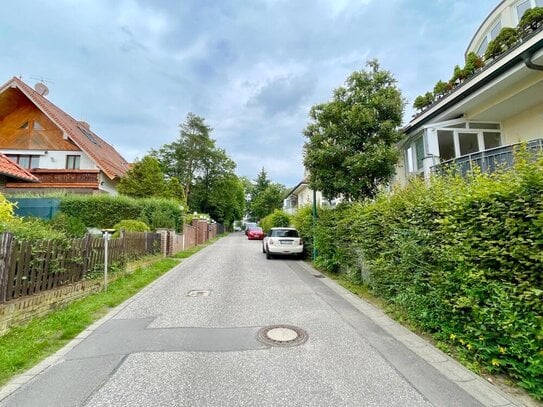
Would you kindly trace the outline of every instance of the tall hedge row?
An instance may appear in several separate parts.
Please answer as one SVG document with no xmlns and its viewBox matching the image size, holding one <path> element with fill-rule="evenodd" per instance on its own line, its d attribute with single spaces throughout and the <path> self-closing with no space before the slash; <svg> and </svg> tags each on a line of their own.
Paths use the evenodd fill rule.
<svg viewBox="0 0 543 407">
<path fill-rule="evenodd" d="M 60 206 L 60 210 L 67 215 L 81 219 L 88 227 L 109 228 L 123 220 L 141 220 L 153 228 L 172 228 L 179 229 L 182 224 L 182 219 L 183 213 L 177 201 L 158 198 L 138 199 L 122 196 L 100 195 L 69 195 L 61 198 Z"/>
<path fill-rule="evenodd" d="M 291 219 L 290 215 L 283 211 L 278 209 L 276 209 L 270 214 L 260 220 L 259 223 L 260 227 L 264 230 L 265 233 L 268 233 L 271 228 L 276 227 L 288 227 L 291 223 Z"/>
<path fill-rule="evenodd" d="M 315 232 L 319 264 L 329 270 L 348 272 L 357 280 L 371 287 L 375 294 L 404 309 L 410 319 L 439 340 L 453 344 L 467 359 L 476 360 L 490 372 L 507 374 L 539 399 L 543 398 L 543 159 L 533 162 L 519 156 L 514 170 L 490 176 L 475 173 L 467 179 L 454 176 L 438 177 L 429 185 L 415 179 L 408 187 L 391 195 L 383 195 L 370 203 L 349 205 L 333 210 L 321 210 Z"/>
</svg>

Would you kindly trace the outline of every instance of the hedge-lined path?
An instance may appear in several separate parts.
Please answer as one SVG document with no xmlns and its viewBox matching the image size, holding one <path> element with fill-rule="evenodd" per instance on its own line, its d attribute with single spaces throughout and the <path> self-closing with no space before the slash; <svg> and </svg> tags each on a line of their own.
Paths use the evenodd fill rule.
<svg viewBox="0 0 543 407">
<path fill-rule="evenodd" d="M 342 289 L 302 262 L 284 259 L 266 260 L 259 241 L 249 241 L 239 232 L 222 239 L 188 259 L 134 297 L 117 308 L 64 349 L 19 380 L 28 381 L 0 403 L 4 406 L 113 406 L 277 405 L 427 406 L 495 406 L 514 405 L 500 391 L 455 363 L 443 354 L 390 320 L 377 310 Z M 301 328 L 309 334 L 306 342 L 292 347 L 271 346 L 256 339 L 260 328 L 276 324 L 285 324 Z M 17 388 L 17 379 L 7 387 Z"/>
</svg>

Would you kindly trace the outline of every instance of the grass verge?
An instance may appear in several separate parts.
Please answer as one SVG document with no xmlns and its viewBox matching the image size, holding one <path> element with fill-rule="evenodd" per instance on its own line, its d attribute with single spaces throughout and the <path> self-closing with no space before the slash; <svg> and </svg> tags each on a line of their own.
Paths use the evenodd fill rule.
<svg viewBox="0 0 543 407">
<path fill-rule="evenodd" d="M 216 241 L 224 235 L 220 235 L 206 243 L 176 254 L 173 258 L 158 259 L 151 264 L 145 264 L 131 273 L 124 274 L 108 285 L 108 291 L 95 293 L 74 302 L 43 317 L 36 318 L 26 324 L 11 329 L 4 335 L 0 337 L 0 385 L 4 384 L 14 376 L 23 372 L 63 347 L 67 343 L 95 321 L 105 315 L 113 308 L 134 295 L 147 285 L 180 263 L 177 259 L 187 258 Z"/>
</svg>

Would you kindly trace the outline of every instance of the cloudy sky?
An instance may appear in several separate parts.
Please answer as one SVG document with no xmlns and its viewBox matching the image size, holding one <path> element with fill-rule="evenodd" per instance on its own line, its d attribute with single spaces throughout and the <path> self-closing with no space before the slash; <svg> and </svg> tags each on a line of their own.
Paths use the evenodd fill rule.
<svg viewBox="0 0 543 407">
<path fill-rule="evenodd" d="M 111 144 L 129 161 L 142 157 L 151 149 L 173 141 L 178 137 L 180 124 L 189 112 L 202 116 L 214 130 L 212 136 L 237 164 L 237 173 L 253 179 L 263 166 L 271 179 L 291 187 L 303 177 L 302 150 L 310 106 L 330 99 L 333 89 L 342 85 L 350 73 L 365 68 L 366 60 L 377 58 L 383 68 L 393 73 L 408 103 L 404 121 L 409 121 L 413 98 L 432 89 L 437 80 L 450 78 L 454 65 L 463 63 L 464 51 L 477 28 L 499 0 L 140 0 L 18 0 L 3 2 L 0 17 L 0 48 L 3 52 L 0 67 L 0 84 L 17 75 L 30 85 L 43 80 L 50 89 L 49 99 L 75 118 L 89 122 L 93 130 Z"/>
</svg>

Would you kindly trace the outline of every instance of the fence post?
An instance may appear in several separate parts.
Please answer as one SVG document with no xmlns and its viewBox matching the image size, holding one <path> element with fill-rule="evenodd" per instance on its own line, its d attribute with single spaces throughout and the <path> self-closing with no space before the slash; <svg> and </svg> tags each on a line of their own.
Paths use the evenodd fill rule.
<svg viewBox="0 0 543 407">
<path fill-rule="evenodd" d="M 8 280 L 9 268 L 12 250 L 12 244 L 13 238 L 11 233 L 2 233 L 0 236 L 0 303 L 6 302 L 7 296 Z"/>
<path fill-rule="evenodd" d="M 81 279 L 83 279 L 89 271 L 89 267 L 91 256 L 90 250 L 91 248 L 91 241 L 92 237 L 88 232 L 84 237 L 82 243 L 82 249 L 81 253 L 82 257 L 82 272 L 80 278 Z"/>
</svg>

